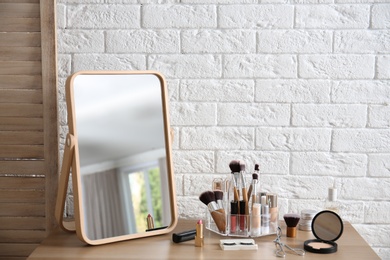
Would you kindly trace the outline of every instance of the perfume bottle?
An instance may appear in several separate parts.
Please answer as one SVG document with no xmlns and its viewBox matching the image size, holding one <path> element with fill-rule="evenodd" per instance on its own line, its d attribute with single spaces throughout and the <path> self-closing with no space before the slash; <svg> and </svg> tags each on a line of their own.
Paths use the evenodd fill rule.
<svg viewBox="0 0 390 260">
<path fill-rule="evenodd" d="M 336 183 L 334 183 L 333 187 L 329 187 L 328 190 L 328 198 L 326 199 L 324 208 L 327 210 L 333 211 L 339 215 L 341 215 L 341 212 L 342 206 L 340 202 L 337 197 L 338 196 L 338 192 L 336 187 Z"/>
</svg>

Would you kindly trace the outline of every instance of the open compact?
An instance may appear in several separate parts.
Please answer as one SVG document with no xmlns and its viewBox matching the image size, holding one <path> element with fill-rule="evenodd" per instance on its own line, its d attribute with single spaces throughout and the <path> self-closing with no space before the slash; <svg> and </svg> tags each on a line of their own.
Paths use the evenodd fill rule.
<svg viewBox="0 0 390 260">
<path fill-rule="evenodd" d="M 343 223 L 339 215 L 332 211 L 325 210 L 318 213 L 314 218 L 312 222 L 312 230 L 313 234 L 317 239 L 308 240 L 304 242 L 304 249 L 309 252 L 315 253 L 326 254 L 337 252 L 337 243 L 334 242 L 340 238 L 343 232 Z"/>
</svg>

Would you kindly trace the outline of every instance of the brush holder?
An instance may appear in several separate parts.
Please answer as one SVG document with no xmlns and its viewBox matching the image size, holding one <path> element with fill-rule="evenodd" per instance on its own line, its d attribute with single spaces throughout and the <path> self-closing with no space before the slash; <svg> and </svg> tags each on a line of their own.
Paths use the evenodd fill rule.
<svg viewBox="0 0 390 260">
<path fill-rule="evenodd" d="M 251 214 L 247 215 L 233 214 L 225 214 L 226 223 L 226 227 L 224 231 L 220 231 L 217 226 L 214 219 L 215 217 L 214 215 L 213 217 L 207 209 L 206 216 L 206 229 L 223 236 L 248 237 L 258 237 L 276 234 L 277 229 L 278 225 L 278 218 L 277 213 L 269 214 L 264 214 L 256 215 Z"/>
</svg>

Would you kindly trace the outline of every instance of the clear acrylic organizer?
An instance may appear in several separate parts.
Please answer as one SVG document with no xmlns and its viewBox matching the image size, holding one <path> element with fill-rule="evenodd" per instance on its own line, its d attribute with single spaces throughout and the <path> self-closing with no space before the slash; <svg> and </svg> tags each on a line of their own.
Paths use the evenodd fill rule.
<svg viewBox="0 0 390 260">
<path fill-rule="evenodd" d="M 218 212 L 213 212 L 211 215 L 207 208 L 206 211 L 206 223 L 205 227 L 209 230 L 222 236 L 249 237 L 260 237 L 275 234 L 278 226 L 278 214 L 277 210 L 275 210 L 269 214 L 258 215 L 254 216 L 253 215 L 225 214 Z M 223 218 L 225 221 L 225 230 L 222 228 L 217 228 L 222 226 Z M 215 223 L 217 222 L 213 219 L 217 219 L 218 225 Z"/>
</svg>

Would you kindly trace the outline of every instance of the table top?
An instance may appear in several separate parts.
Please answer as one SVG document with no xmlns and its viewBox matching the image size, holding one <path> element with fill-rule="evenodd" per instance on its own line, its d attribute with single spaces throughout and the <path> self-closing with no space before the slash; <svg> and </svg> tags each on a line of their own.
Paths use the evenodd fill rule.
<svg viewBox="0 0 390 260">
<path fill-rule="evenodd" d="M 275 245 L 273 241 L 277 235 L 272 235 L 255 238 L 253 238 L 258 246 L 258 250 L 238 251 L 223 251 L 219 245 L 221 239 L 229 239 L 234 237 L 227 237 L 216 234 L 204 228 L 204 247 L 195 247 L 194 240 L 192 240 L 177 244 L 172 242 L 172 233 L 176 233 L 192 229 L 195 229 L 196 220 L 179 220 L 179 223 L 173 232 L 168 234 L 131 240 L 96 246 L 86 245 L 78 239 L 75 233 L 68 233 L 61 230 L 56 230 L 47 238 L 42 243 L 29 257 L 28 260 L 41 259 L 155 259 L 238 259 L 242 260 L 249 259 L 280 259 L 275 254 Z M 357 232 L 350 223 L 344 223 L 344 231 L 341 237 L 336 241 L 338 245 L 338 252 L 330 254 L 319 254 L 308 252 L 303 256 L 298 256 L 286 250 L 286 258 L 293 259 L 380 259 L 376 253 L 372 249 Z M 287 238 L 285 235 L 285 223 L 280 223 L 281 227 L 284 233 L 281 239 L 283 243 L 295 248 L 303 248 L 304 241 L 315 238 L 311 231 L 298 231 L 296 238 Z"/>
</svg>

